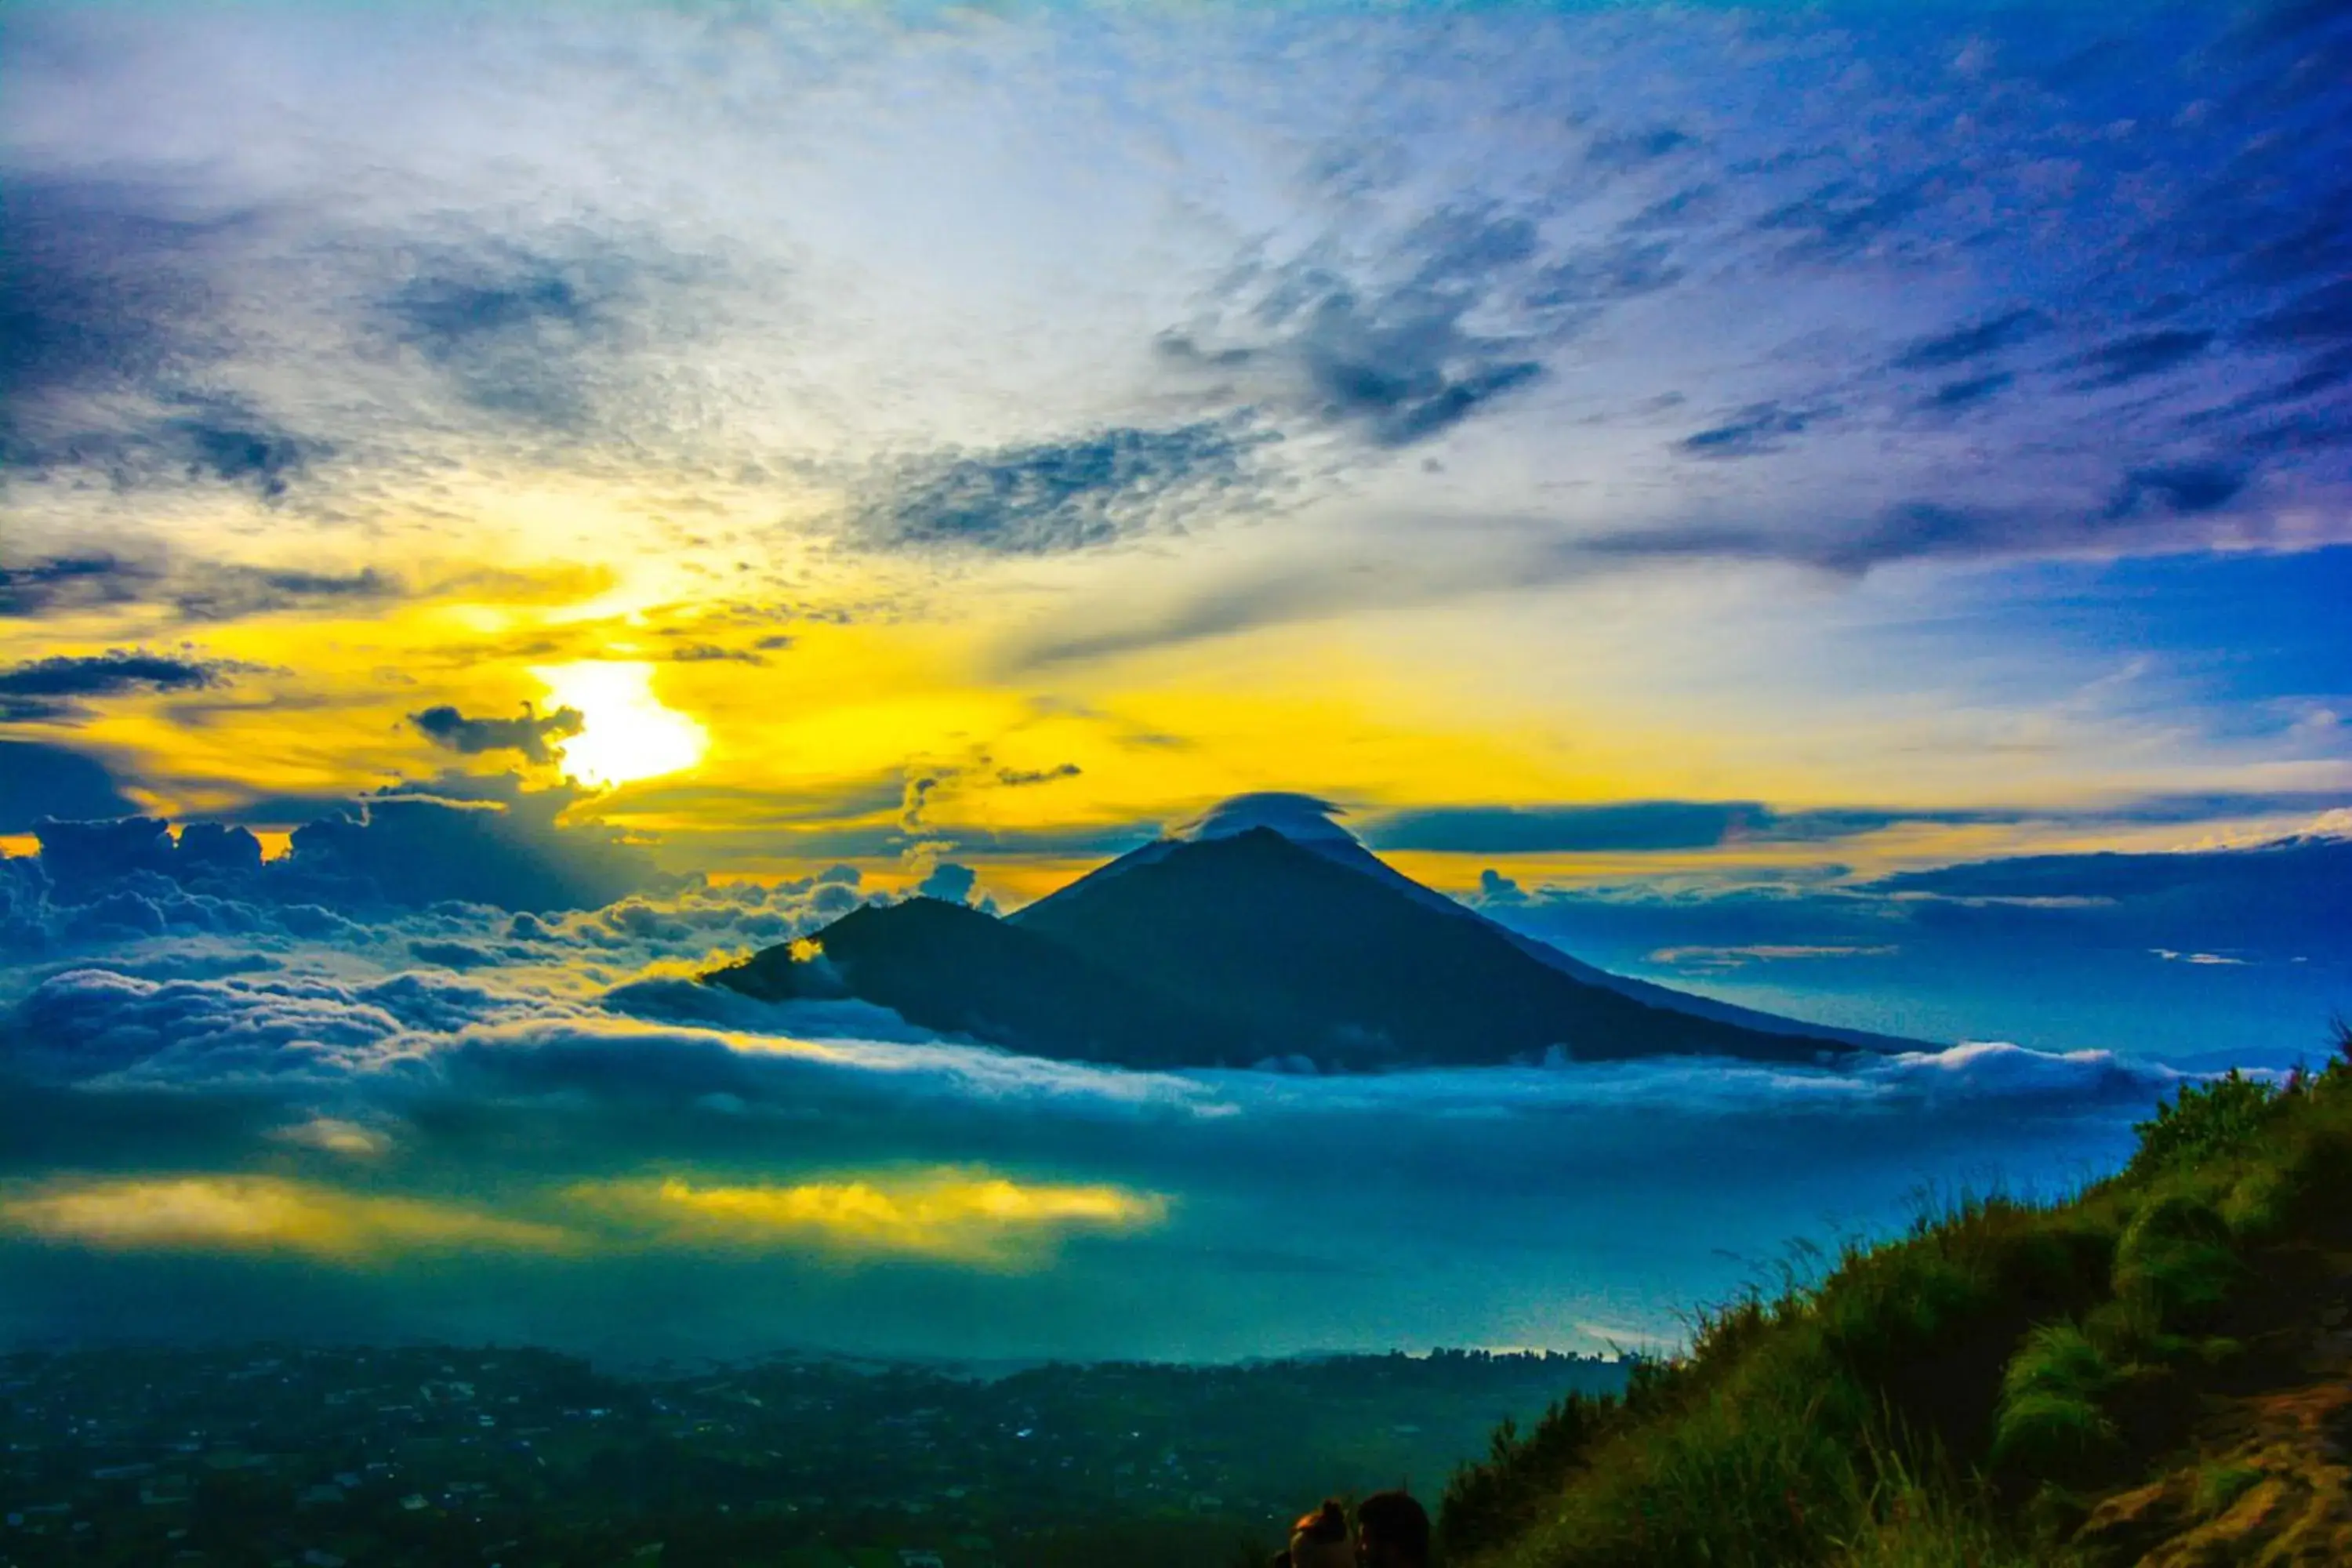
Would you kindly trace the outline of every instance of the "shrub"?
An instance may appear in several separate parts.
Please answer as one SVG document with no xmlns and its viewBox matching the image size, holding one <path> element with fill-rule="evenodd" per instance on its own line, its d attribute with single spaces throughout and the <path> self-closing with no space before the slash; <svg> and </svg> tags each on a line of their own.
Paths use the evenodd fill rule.
<svg viewBox="0 0 2352 1568">
<path fill-rule="evenodd" d="M 2095 1399 L 2113 1386 L 2118 1375 L 2105 1353 L 2077 1325 L 2063 1322 L 2032 1330 L 2003 1373 L 2002 1389 L 2004 1403 L 2035 1394 L 2055 1394 Z"/>
<path fill-rule="evenodd" d="M 2134 1125 L 2141 1142 L 2130 1164 L 2131 1173 L 2146 1174 L 2168 1166 L 2191 1165 L 2215 1159 L 2234 1157 L 2252 1148 L 2278 1110 L 2279 1091 L 2265 1080 L 2248 1079 L 2234 1068 L 2228 1074 L 2203 1086 L 2184 1084 L 2171 1103 L 2159 1102 L 2153 1120 Z"/>
<path fill-rule="evenodd" d="M 2121 1452 L 2121 1435 L 2115 1422 L 2091 1398 L 2064 1393 L 2034 1391 L 2003 1403 L 1996 1429 L 1992 1457 L 1996 1468 L 2009 1474 L 2038 1479 L 2084 1481 L 2099 1476 Z"/>
<path fill-rule="evenodd" d="M 2210 1204 L 2178 1191 L 2159 1196 L 2143 1205 L 2126 1228 L 2116 1249 L 2112 1283 L 2117 1298 L 2144 1305 L 2164 1324 L 2191 1324 L 2208 1319 L 2227 1297 L 2240 1272 L 2226 1220 Z"/>
<path fill-rule="evenodd" d="M 1612 1399 L 1572 1394 L 1555 1403 L 1524 1437 L 1507 1417 L 1491 1436 L 1489 1456 L 1483 1463 L 1463 1466 L 1447 1483 L 1439 1517 L 1444 1547 L 1454 1558 L 1493 1549 L 1526 1531 L 1566 1484 L 1571 1471 L 1619 1407 Z"/>
</svg>

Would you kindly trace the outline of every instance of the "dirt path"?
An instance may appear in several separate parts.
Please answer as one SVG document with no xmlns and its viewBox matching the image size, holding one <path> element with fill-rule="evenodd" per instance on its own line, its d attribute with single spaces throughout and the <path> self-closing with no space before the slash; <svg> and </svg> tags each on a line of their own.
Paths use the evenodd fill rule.
<svg viewBox="0 0 2352 1568">
<path fill-rule="evenodd" d="M 2074 1540 L 2096 1562 L 2148 1568 L 2352 1568 L 2352 1273 L 2343 1273 L 2319 1297 L 2315 1315 L 2288 1331 L 2299 1353 L 2286 1358 L 2293 1370 L 2280 1386 L 2213 1401 L 2190 1455 L 2161 1480 L 2109 1497 L 2097 1507 Z"/>
</svg>

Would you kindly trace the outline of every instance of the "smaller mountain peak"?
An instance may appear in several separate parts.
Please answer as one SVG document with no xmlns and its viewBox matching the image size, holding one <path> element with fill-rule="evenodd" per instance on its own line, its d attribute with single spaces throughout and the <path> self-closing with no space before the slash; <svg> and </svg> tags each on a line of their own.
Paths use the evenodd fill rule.
<svg viewBox="0 0 2352 1568">
<path fill-rule="evenodd" d="M 1355 845 L 1359 841 L 1335 819 L 1345 813 L 1345 808 L 1313 796 L 1291 792 L 1255 792 L 1228 798 L 1190 822 L 1173 826 L 1167 832 L 1170 839 L 1191 842 L 1234 837 L 1259 828 L 1268 828 L 1295 842 L 1306 845 L 1335 843 Z"/>
</svg>

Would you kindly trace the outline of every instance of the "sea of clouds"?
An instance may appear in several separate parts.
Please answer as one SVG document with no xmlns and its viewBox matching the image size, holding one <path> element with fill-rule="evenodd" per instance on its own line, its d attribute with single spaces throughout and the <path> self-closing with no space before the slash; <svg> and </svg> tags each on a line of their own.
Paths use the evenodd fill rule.
<svg viewBox="0 0 2352 1568">
<path fill-rule="evenodd" d="M 0 975 L 0 1333 L 17 1340 L 287 1335 L 521 1339 L 613 1355 L 747 1354 L 793 1347 L 969 1358 L 1232 1355 L 1446 1343 L 1639 1346 L 1676 1338 L 1690 1313 L 1847 1236 L 1882 1231 L 1965 1191 L 2056 1192 L 2115 1166 L 2138 1120 L 2181 1076 L 2151 1061 L 1980 1043 L 1806 1068 L 1696 1059 L 1337 1076 L 1244 1067 L 1148 1073 L 1046 1060 L 925 1033 L 862 1003 L 768 1005 L 697 984 L 699 965 L 820 926 L 859 896 L 848 873 L 772 887 L 689 887 L 562 915 L 447 902 L 355 919 L 264 901 L 212 928 L 68 926 Z"/>
</svg>

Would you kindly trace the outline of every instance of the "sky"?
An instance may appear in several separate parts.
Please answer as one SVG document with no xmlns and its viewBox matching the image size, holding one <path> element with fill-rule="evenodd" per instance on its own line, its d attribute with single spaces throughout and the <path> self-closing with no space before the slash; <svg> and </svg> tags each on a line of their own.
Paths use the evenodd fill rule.
<svg viewBox="0 0 2352 1568">
<path fill-rule="evenodd" d="M 699 1270 L 797 1269 L 795 1332 L 928 1345 L 899 1271 L 971 1289 L 992 1354 L 1108 1319 L 1170 1354 L 1436 1335 L 1591 1344 L 1589 1322 L 1649 1334 L 1786 1237 L 1895 1215 L 1917 1181 L 2058 1180 L 2106 1158 L 2174 1071 L 2296 1058 L 2352 1003 L 2352 16 L 2339 1 L 2062 5 L 448 5 L 7 4 L 0 27 L 0 1066 L 50 1098 L 0 1173 L 0 1237 L 23 1252 L 0 1330 L 83 1316 L 118 1269 L 156 1269 L 232 1321 L 261 1297 L 389 1314 L 384 1258 L 445 1259 L 403 1270 L 394 1322 L 459 1322 L 486 1256 L 555 1304 L 610 1279 L 606 1335 Z M 1684 1068 L 1335 1087 L 1241 1073 L 1141 1079 L 1003 1060 L 873 1017 L 710 1016 L 681 976 L 916 889 L 1010 910 L 1237 794 L 1309 795 L 1393 865 L 1519 929 L 1625 973 L 1934 1047 L 1858 1078 L 1727 1072 L 1699 1099 Z M 1384 1193 L 1406 1275 L 1483 1285 L 1300 1309 L 1292 1273 L 1345 1268 Z M 1425 1181 L 1377 1194 L 1338 1175 L 1351 1119 L 1395 1130 Z M 1736 1213 L 1645 1139 L 1705 1166 L 1718 1142 L 1748 1151 Z M 1276 1181 L 1297 1121 L 1334 1131 L 1330 1181 Z M 1680 1215 L 1650 1257 L 1601 1194 Z M 1511 1180 L 1473 1158 L 1488 1121 L 1523 1130 Z M 1561 1125 L 1589 1128 L 1587 1166 L 1547 1163 Z M 635 1128 L 600 1093 L 681 1108 Z M 1149 1152 L 1104 1129 L 1154 1117 Z"/>
</svg>

